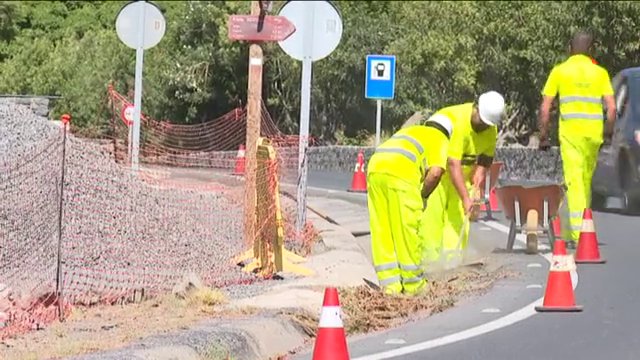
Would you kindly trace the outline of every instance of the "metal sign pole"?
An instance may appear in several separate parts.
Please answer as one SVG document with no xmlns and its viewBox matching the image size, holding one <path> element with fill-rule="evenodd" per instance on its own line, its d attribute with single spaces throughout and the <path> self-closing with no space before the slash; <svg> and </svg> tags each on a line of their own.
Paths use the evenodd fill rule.
<svg viewBox="0 0 640 360">
<path fill-rule="evenodd" d="M 141 106 L 142 84 L 143 59 L 144 53 L 145 11 L 145 1 L 140 1 L 138 9 L 139 22 L 138 45 L 136 49 L 135 79 L 134 92 L 134 112 L 133 131 L 132 162 L 131 160 L 132 169 L 137 171 L 139 168 L 139 164 L 138 160 L 139 154 L 140 132 L 141 126 Z"/>
<path fill-rule="evenodd" d="M 314 26 L 309 26 L 303 30 L 304 41 L 304 54 L 302 62 L 301 92 L 299 153 L 299 167 L 298 178 L 297 201 L 297 215 L 296 230 L 298 235 L 301 235 L 304 228 L 304 224 L 306 220 L 306 196 L 308 164 L 307 159 L 307 152 L 309 132 L 310 103 L 313 59 L 312 61 L 313 41 L 314 34 L 313 32 Z M 314 2 L 308 2 L 307 5 L 306 19 L 308 24 L 313 24 L 314 20 Z"/>
<path fill-rule="evenodd" d="M 376 121 L 376 133 L 375 144 L 376 148 L 378 146 L 380 142 L 381 122 L 382 102 L 379 98 L 376 102 L 377 102 Z"/>
</svg>

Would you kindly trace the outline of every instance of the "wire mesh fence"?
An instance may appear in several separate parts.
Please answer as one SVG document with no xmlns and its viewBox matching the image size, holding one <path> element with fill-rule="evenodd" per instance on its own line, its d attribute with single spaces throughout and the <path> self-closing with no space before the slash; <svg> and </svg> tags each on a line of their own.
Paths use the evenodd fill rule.
<svg viewBox="0 0 640 360">
<path fill-rule="evenodd" d="M 0 166 L 0 319 L 0 338 L 39 328 L 59 318 L 63 319 L 75 306 L 124 303 L 168 292 L 186 276 L 196 274 L 206 285 L 220 288 L 263 280 L 254 273 L 246 272 L 236 263 L 236 258 L 268 233 L 264 219 L 281 221 L 286 247 L 301 254 L 317 235 L 309 223 L 302 234 L 294 233 L 295 203 L 286 198 L 259 202 L 259 221 L 253 238 L 245 238 L 243 230 L 245 214 L 243 176 L 232 175 L 240 160 L 237 149 L 244 143 L 246 116 L 244 109 L 236 109 L 218 119 L 196 125 L 175 125 L 143 117 L 139 171 L 131 171 L 127 160 L 128 142 L 128 126 L 117 117 L 130 102 L 110 87 L 109 96 L 114 113 L 114 136 L 110 141 L 100 143 L 74 137 L 63 127 L 28 113 L 23 109 L 10 109 L 9 114 L 21 128 L 12 130 L 25 134 L 39 129 L 38 139 L 27 150 L 15 151 L 9 148 L 16 156 L 3 156 Z M 273 192 L 282 176 L 297 173 L 297 138 L 281 134 L 263 107 L 262 134 L 276 150 L 276 158 L 258 166 L 257 186 L 261 191 Z M 18 135 L 15 142 L 23 142 Z"/>
</svg>

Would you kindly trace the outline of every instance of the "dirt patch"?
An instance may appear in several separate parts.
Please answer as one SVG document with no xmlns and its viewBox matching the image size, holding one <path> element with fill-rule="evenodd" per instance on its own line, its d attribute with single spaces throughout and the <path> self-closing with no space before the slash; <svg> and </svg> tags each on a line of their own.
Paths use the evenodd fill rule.
<svg viewBox="0 0 640 360">
<path fill-rule="evenodd" d="M 246 316 L 252 310 L 244 310 L 233 313 L 226 311 L 222 314 L 221 307 L 226 301 L 224 295 L 216 290 L 206 288 L 194 291 L 184 298 L 180 298 L 170 295 L 136 304 L 120 306 L 99 306 L 86 308 L 76 307 L 70 316 L 63 322 L 56 322 L 43 330 L 29 333 L 13 339 L 8 339 L 0 343 L 0 359 L 52 359 L 85 354 L 115 348 L 146 337 L 180 329 L 185 329 L 201 320 L 221 317 Z"/>
<path fill-rule="evenodd" d="M 357 334 L 386 329 L 397 326 L 417 318 L 423 318 L 443 311 L 455 305 L 458 300 L 464 298 L 485 293 L 497 280 L 515 276 L 515 272 L 510 271 L 503 267 L 490 267 L 479 261 L 473 266 L 466 266 L 450 271 L 431 275 L 428 290 L 416 297 L 402 296 L 389 296 L 366 285 L 350 288 L 339 288 L 345 330 L 348 335 Z M 316 332 L 319 319 L 317 314 L 311 314 L 305 311 L 287 313 L 309 336 L 314 337 Z"/>
</svg>

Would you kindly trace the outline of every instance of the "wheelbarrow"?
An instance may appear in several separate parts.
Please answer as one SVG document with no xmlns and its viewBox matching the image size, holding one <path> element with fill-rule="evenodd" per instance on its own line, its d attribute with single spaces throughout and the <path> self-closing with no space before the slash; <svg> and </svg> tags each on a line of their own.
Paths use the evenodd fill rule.
<svg viewBox="0 0 640 360">
<path fill-rule="evenodd" d="M 482 200 L 483 205 L 487 215 L 486 219 L 493 220 L 492 212 L 497 210 L 492 208 L 494 205 L 491 196 L 495 191 L 495 187 L 497 183 L 501 169 L 503 165 L 503 162 L 493 162 L 490 168 L 489 172 L 487 172 L 485 180 L 480 184 L 484 189 L 484 196 Z"/>
<path fill-rule="evenodd" d="M 552 251 L 556 236 L 553 231 L 552 220 L 558 215 L 564 196 L 564 185 L 556 183 L 519 181 L 521 182 L 506 182 L 496 187 L 496 194 L 506 217 L 511 222 L 507 242 L 507 250 L 512 251 L 517 233 L 526 233 L 526 254 L 534 254 L 538 252 L 538 233 L 546 234 Z M 526 222 L 522 222 L 524 214 Z"/>
</svg>

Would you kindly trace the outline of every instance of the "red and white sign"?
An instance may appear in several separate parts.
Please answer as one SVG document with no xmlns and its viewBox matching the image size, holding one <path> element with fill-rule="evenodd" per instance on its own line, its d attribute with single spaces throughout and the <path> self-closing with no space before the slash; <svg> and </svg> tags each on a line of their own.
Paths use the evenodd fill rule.
<svg viewBox="0 0 640 360">
<path fill-rule="evenodd" d="M 126 126 L 130 126 L 133 124 L 134 114 L 134 105 L 132 104 L 131 104 L 124 106 L 121 113 L 121 117 Z"/>
</svg>

